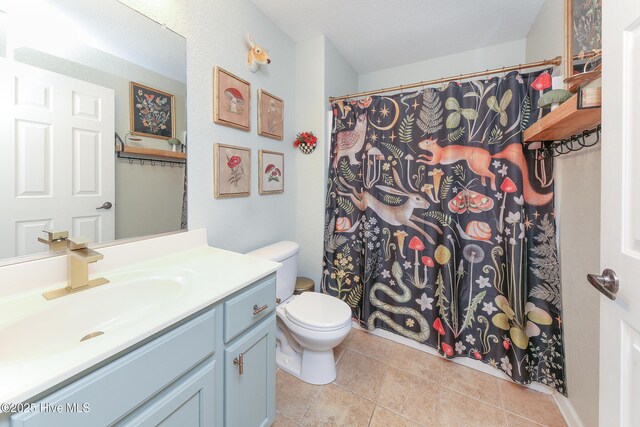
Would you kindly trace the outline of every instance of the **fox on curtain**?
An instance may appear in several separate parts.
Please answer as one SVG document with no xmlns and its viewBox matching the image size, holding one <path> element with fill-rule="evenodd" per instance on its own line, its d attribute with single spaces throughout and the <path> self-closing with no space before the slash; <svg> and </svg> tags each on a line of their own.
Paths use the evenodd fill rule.
<svg viewBox="0 0 640 427">
<path fill-rule="evenodd" d="M 522 146 L 522 132 L 544 114 L 536 108 L 539 97 L 550 84 L 549 70 L 526 74 L 514 72 L 500 78 L 457 83 L 407 94 L 369 97 L 354 101 L 333 103 L 332 153 L 326 203 L 323 291 L 347 302 L 362 325 L 369 329 L 384 328 L 433 347 L 447 357 L 464 356 L 479 360 L 503 371 L 521 385 L 537 380 L 566 394 L 561 317 L 560 281 L 553 200 L 553 163 Z"/>
</svg>

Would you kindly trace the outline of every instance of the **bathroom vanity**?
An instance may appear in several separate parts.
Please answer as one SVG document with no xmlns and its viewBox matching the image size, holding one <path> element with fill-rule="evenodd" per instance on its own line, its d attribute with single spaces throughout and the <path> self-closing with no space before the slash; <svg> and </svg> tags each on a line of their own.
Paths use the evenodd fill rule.
<svg viewBox="0 0 640 427">
<path fill-rule="evenodd" d="M 275 272 L 280 264 L 207 247 L 205 231 L 200 230 L 100 249 L 106 264 L 97 273 L 109 279 L 109 284 L 50 301 L 43 299 L 42 293 L 56 286 L 52 284 L 13 294 L 2 286 L 4 294 L 0 294 L 0 309 L 6 308 L 9 316 L 0 318 L 0 337 L 4 348 L 0 349 L 0 403 L 5 403 L 0 418 L 0 426 L 105 426 L 109 425 L 244 426 L 268 426 L 275 420 Z M 60 274 L 57 257 L 0 268 L 1 284 L 12 275 L 17 281 L 20 270 L 50 267 L 54 277 Z"/>
</svg>

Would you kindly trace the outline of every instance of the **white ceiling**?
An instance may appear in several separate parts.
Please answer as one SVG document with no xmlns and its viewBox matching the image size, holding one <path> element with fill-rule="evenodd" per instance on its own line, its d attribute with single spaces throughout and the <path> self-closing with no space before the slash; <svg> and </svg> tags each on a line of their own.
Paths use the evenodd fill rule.
<svg viewBox="0 0 640 427">
<path fill-rule="evenodd" d="M 356 72 L 360 74 L 500 43 L 525 38 L 545 0 L 310 0 L 252 0 L 270 19 L 296 42 L 324 33 L 350 63 Z"/>
</svg>

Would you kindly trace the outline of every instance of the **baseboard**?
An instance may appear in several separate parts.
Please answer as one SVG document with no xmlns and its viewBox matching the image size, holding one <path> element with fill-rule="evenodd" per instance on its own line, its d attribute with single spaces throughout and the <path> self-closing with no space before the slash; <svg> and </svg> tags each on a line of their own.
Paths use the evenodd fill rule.
<svg viewBox="0 0 640 427">
<path fill-rule="evenodd" d="M 569 427 L 584 427 L 583 423 L 577 414 L 569 399 L 563 395 L 554 390 L 551 395 L 554 399 L 568 426 Z"/>
</svg>

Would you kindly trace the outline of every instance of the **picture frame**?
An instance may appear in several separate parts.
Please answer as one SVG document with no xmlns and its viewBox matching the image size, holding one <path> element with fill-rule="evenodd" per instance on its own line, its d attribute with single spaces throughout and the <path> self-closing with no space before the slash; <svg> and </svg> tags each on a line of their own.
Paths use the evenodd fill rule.
<svg viewBox="0 0 640 427">
<path fill-rule="evenodd" d="M 175 96 L 169 93 L 135 82 L 130 82 L 130 130 L 132 135 L 169 140 L 168 139 L 175 137 Z"/>
<path fill-rule="evenodd" d="M 588 0 L 565 0 L 565 44 L 564 65 L 565 63 L 564 76 L 566 79 L 589 70 L 584 67 L 590 68 L 597 66 L 600 62 L 600 56 L 602 52 L 602 19 L 601 4 Z"/>
<path fill-rule="evenodd" d="M 284 181 L 285 177 L 284 160 L 284 153 L 265 150 L 259 150 L 259 169 L 258 173 L 259 191 L 260 195 L 276 194 L 284 192 Z"/>
<path fill-rule="evenodd" d="M 598 77 L 580 86 L 578 91 L 577 106 L 578 109 L 586 109 L 601 108 L 602 104 L 602 81 L 601 77 Z"/>
<path fill-rule="evenodd" d="M 279 140 L 283 140 L 284 128 L 284 101 L 280 98 L 262 89 L 258 89 L 258 115 L 257 119 L 259 135 Z"/>
<path fill-rule="evenodd" d="M 247 81 L 237 76 L 218 66 L 214 67 L 214 123 L 232 127 L 246 131 L 250 131 L 250 112 L 251 84 Z"/>
<path fill-rule="evenodd" d="M 246 147 L 234 146 L 222 144 L 214 144 L 214 198 L 221 198 L 242 197 L 251 195 L 251 149 Z"/>
</svg>

